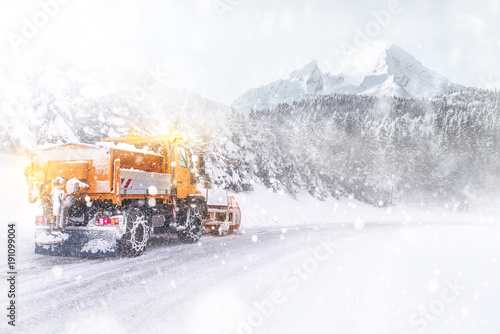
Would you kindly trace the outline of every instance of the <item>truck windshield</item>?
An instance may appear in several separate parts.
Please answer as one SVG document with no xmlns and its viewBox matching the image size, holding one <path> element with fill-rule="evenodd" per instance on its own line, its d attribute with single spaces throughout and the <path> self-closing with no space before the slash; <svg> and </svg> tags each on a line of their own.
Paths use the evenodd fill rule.
<svg viewBox="0 0 500 334">
<path fill-rule="evenodd" d="M 178 146 L 178 152 L 179 166 L 187 168 L 188 166 L 186 155 L 186 151 L 184 147 L 180 146 Z"/>
</svg>

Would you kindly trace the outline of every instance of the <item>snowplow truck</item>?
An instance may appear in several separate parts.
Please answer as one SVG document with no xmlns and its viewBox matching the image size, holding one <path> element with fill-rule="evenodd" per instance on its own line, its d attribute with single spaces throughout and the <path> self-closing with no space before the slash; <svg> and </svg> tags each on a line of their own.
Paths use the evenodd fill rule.
<svg viewBox="0 0 500 334">
<path fill-rule="evenodd" d="M 118 255 L 135 256 L 140 255 L 145 251 L 151 234 L 175 232 L 182 243 L 196 243 L 202 235 L 203 221 L 208 216 L 205 198 L 196 187 L 197 177 L 191 149 L 184 145 L 181 134 L 156 137 L 134 136 L 104 139 L 95 145 L 77 143 L 56 145 L 39 149 L 31 153 L 31 162 L 25 172 L 29 187 L 29 202 L 41 201 L 41 214 L 35 218 L 35 254 L 100 257 L 113 257 Z"/>
</svg>

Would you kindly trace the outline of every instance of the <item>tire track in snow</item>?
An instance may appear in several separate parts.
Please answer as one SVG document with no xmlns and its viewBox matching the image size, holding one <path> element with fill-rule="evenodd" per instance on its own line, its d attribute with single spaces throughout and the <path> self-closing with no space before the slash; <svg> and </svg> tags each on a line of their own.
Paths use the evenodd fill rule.
<svg viewBox="0 0 500 334">
<path fill-rule="evenodd" d="M 143 325 L 143 316 L 148 317 L 152 314 L 142 313 L 144 309 L 160 317 L 163 309 L 173 310 L 172 323 L 183 322 L 182 311 L 184 306 L 194 303 L 193 296 L 202 294 L 207 287 L 214 286 L 234 285 L 236 276 L 238 283 L 251 284 L 255 282 L 255 276 L 263 275 L 267 272 L 273 272 L 275 265 L 274 261 L 291 264 L 311 253 L 312 249 L 322 237 L 342 238 L 359 235 L 359 232 L 349 227 L 341 228 L 337 226 L 319 227 L 305 227 L 301 226 L 297 229 L 288 227 L 284 240 L 279 240 L 282 233 L 281 228 L 248 229 L 245 234 L 222 237 L 202 236 L 201 245 L 163 244 L 162 239 L 153 240 L 151 245 L 144 255 L 136 258 L 112 259 L 83 259 L 36 256 L 28 263 L 23 265 L 24 270 L 19 289 L 24 307 L 19 318 L 21 328 L 31 328 L 37 323 L 41 332 L 54 330 L 54 327 L 62 326 L 60 310 L 73 317 L 90 309 L 109 313 L 123 321 L 127 321 L 127 326 L 137 328 Z M 267 294 L 266 288 L 271 288 L 278 278 L 271 282 L 263 283 L 259 294 Z M 60 268 L 60 276 L 54 278 L 54 268 Z M 138 314 L 132 319 L 125 320 L 125 315 Z M 251 299 L 253 291 L 245 291 L 246 297 Z M 252 242 L 252 235 L 258 235 L 258 242 Z M 311 238 L 313 242 L 308 243 L 306 238 Z M 172 281 L 176 284 L 174 288 L 170 285 Z M 74 278 L 79 276 L 83 276 L 78 281 Z M 244 270 L 246 264 L 248 269 Z"/>
</svg>

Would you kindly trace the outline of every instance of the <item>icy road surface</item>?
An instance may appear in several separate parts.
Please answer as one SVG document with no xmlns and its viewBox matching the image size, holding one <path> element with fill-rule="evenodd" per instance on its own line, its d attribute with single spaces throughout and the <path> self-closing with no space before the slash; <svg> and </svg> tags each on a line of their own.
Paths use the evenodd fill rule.
<svg viewBox="0 0 500 334">
<path fill-rule="evenodd" d="M 28 191 L 23 173 L 27 162 L 26 158 L 0 154 L 0 173 L 7 176 L 2 182 L 3 190 L 0 194 L 0 248 L 7 250 L 7 222 L 17 222 L 17 327 L 7 326 L 6 310 L 8 285 L 4 278 L 0 286 L 0 307 L 5 310 L 0 323 L 0 333 L 246 333 L 370 333 L 500 333 L 500 215 L 498 210 L 478 208 L 466 213 L 436 208 L 416 208 L 405 205 L 383 209 L 374 208 L 352 200 L 321 202 L 303 194 L 298 201 L 256 187 L 256 191 L 236 195 L 242 207 L 244 234 L 221 237 L 203 235 L 199 244 L 179 245 L 175 236 L 154 238 L 143 256 L 137 258 L 99 259 L 48 257 L 34 254 L 34 217 L 38 206 L 27 202 Z M 5 257 L 0 263 L 0 271 L 5 278 L 7 270 Z"/>
<path fill-rule="evenodd" d="M 51 257 L 31 254 L 28 243 L 22 243 L 25 248 L 18 260 L 18 323 L 15 333 L 496 333 L 500 332 L 499 306 L 500 294 L 500 226 L 444 225 L 410 226 L 399 223 L 367 223 L 325 226 L 273 227 L 248 229 L 242 234 L 223 237 L 204 235 L 198 244 L 180 245 L 174 236 L 155 237 L 142 257 L 132 258 L 98 259 Z"/>
</svg>

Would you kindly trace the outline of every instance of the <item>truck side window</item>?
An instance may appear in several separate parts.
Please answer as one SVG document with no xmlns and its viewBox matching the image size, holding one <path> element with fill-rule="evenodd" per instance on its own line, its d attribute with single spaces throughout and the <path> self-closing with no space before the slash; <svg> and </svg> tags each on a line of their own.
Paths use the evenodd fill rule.
<svg viewBox="0 0 500 334">
<path fill-rule="evenodd" d="M 187 168 L 188 166 L 186 155 L 186 151 L 185 151 L 184 147 L 178 146 L 178 152 L 179 166 Z"/>
<path fill-rule="evenodd" d="M 189 168 L 190 182 L 193 186 L 195 183 L 195 171 L 192 158 L 191 150 L 186 150 L 188 163 Z"/>
<path fill-rule="evenodd" d="M 186 154 L 188 163 L 188 166 L 191 174 L 192 173 L 194 172 L 194 167 L 190 151 L 186 150 Z"/>
</svg>

